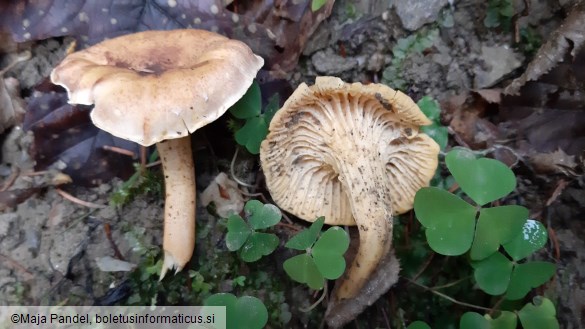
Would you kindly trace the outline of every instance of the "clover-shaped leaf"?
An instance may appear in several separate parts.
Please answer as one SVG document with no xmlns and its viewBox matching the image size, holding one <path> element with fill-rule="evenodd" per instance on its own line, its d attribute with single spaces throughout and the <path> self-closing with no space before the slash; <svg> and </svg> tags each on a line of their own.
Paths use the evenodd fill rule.
<svg viewBox="0 0 585 329">
<path fill-rule="evenodd" d="M 406 329 L 431 329 L 431 327 L 429 325 L 422 321 L 414 321 L 416 322 L 412 322 Z"/>
<path fill-rule="evenodd" d="M 339 227 L 332 227 L 326 231 L 314 245 L 311 252 L 316 265 L 320 273 L 327 279 L 333 280 L 339 278 L 344 272 L 346 265 L 343 255 L 347 250 L 349 246 L 349 238 L 346 231 Z"/>
<path fill-rule="evenodd" d="M 484 158 L 476 159 L 475 155 L 469 150 L 461 148 L 455 148 L 446 155 L 445 161 L 448 168 L 463 191 L 474 201 L 481 206 L 501 198 L 505 196 L 514 190 L 516 186 L 516 178 L 512 170 L 503 163 L 493 159 Z"/>
<path fill-rule="evenodd" d="M 477 313 L 473 312 L 467 312 L 461 317 L 459 329 L 515 329 L 517 325 L 517 317 L 514 313 L 506 311 L 502 311 L 500 315 L 496 319 L 492 319 L 491 316 L 487 315 L 483 316 Z"/>
<path fill-rule="evenodd" d="M 309 254 L 304 253 L 288 259 L 284 262 L 283 267 L 286 273 L 295 281 L 306 284 L 312 289 L 317 290 L 322 289 L 324 285 L 324 278 L 319 271 L 313 259 Z"/>
<path fill-rule="evenodd" d="M 243 261 L 248 262 L 253 262 L 259 260 L 263 256 L 269 255 L 271 253 L 277 248 L 279 241 L 278 237 L 274 234 L 254 232 L 250 236 L 240 250 L 240 256 Z"/>
<path fill-rule="evenodd" d="M 268 125 L 271 121 L 273 117 L 279 109 L 280 96 L 278 93 L 274 93 L 268 100 L 268 101 L 264 109 L 263 116 Z"/>
<path fill-rule="evenodd" d="M 327 2 L 326 0 L 312 0 L 311 3 L 311 9 L 313 12 L 317 11 L 323 7 Z"/>
<path fill-rule="evenodd" d="M 440 254 L 453 256 L 465 253 L 471 246 L 474 234 L 475 226 L 475 216 L 477 212 L 475 208 L 460 198 L 444 190 L 433 187 L 421 188 L 415 195 L 414 208 L 417 217 L 422 224 L 426 229 L 426 236 L 429 244 L 432 249 Z"/>
<path fill-rule="evenodd" d="M 489 257 L 479 262 L 473 264 L 475 269 L 474 274 L 475 279 L 479 287 L 488 294 L 495 295 L 503 294 L 508 288 L 514 264 L 498 251 Z"/>
<path fill-rule="evenodd" d="M 237 143 L 245 147 L 251 154 L 259 154 L 260 145 L 268 133 L 268 126 L 272 118 L 278 109 L 279 105 L 279 98 L 278 94 L 274 94 L 269 100 L 265 108 L 264 113 L 261 113 L 262 104 L 260 87 L 255 80 L 244 96 L 229 109 L 229 110 L 236 118 L 246 120 L 243 126 L 235 132 L 235 139 Z"/>
<path fill-rule="evenodd" d="M 259 115 L 261 111 L 261 94 L 259 85 L 255 79 L 252 84 L 246 92 L 229 110 L 231 114 L 235 117 L 239 119 L 246 119 L 254 117 Z"/>
<path fill-rule="evenodd" d="M 303 254 L 295 256 L 285 261 L 283 265 L 285 272 L 294 280 L 298 282 L 307 284 L 312 289 L 322 289 L 326 278 L 332 280 L 339 278 L 344 272 L 346 265 L 343 255 L 349 246 L 349 236 L 344 230 L 338 227 L 331 227 L 315 242 L 322 226 L 325 218 L 321 217 L 307 229 L 300 232 L 285 245 L 292 249 L 308 251 Z"/>
<path fill-rule="evenodd" d="M 323 225 L 325 221 L 325 217 L 321 216 L 308 228 L 298 233 L 289 240 L 284 246 L 291 249 L 300 250 L 305 250 L 311 247 L 315 243 Z"/>
<path fill-rule="evenodd" d="M 421 132 L 426 134 L 430 137 L 439 145 L 442 151 L 447 145 L 448 141 L 448 128 L 437 123 L 433 123 L 427 126 L 422 126 L 420 129 Z"/>
<path fill-rule="evenodd" d="M 425 96 L 416 103 L 422 111 L 433 123 L 430 125 L 421 127 L 421 131 L 429 136 L 439 144 L 440 148 L 443 149 L 446 147 L 448 140 L 448 128 L 440 124 L 440 116 L 441 110 L 438 102 L 430 97 L 429 96 Z"/>
<path fill-rule="evenodd" d="M 263 204 L 259 201 L 255 200 L 251 200 L 247 202 L 244 208 L 245 211 L 250 214 L 248 220 L 250 224 L 254 230 L 263 229 L 273 226 L 279 222 L 282 216 L 282 214 L 278 207 L 274 205 L 270 204 Z"/>
<path fill-rule="evenodd" d="M 523 328 L 538 329 L 559 329 L 559 324 L 556 318 L 556 312 L 554 304 L 549 299 L 539 296 L 538 296 L 533 299 L 533 304 L 526 304 L 518 313 Z"/>
<path fill-rule="evenodd" d="M 436 121 L 440 120 L 440 116 L 441 110 L 438 102 L 431 97 L 429 96 L 423 96 L 417 103 L 418 106 L 423 113 L 432 121 Z"/>
<path fill-rule="evenodd" d="M 282 215 L 280 211 L 276 206 L 268 204 L 263 204 L 256 200 L 249 200 L 244 207 L 248 219 L 248 223 L 238 215 L 233 215 L 228 218 L 227 227 L 226 242 L 227 248 L 231 251 L 239 251 L 240 258 L 246 262 L 253 262 L 258 260 L 263 256 L 268 255 L 274 251 L 279 244 L 279 240 L 277 236 L 271 233 L 256 232 L 256 230 L 266 229 L 273 226 L 279 222 Z"/>
<path fill-rule="evenodd" d="M 532 288 L 535 288 L 545 283 L 554 275 L 556 268 L 554 264 L 547 262 L 536 261 L 517 265 L 516 265 L 511 275 L 509 287 L 506 294 L 506 298 L 510 300 L 517 300 L 522 298 L 528 294 Z"/>
<path fill-rule="evenodd" d="M 252 232 L 252 230 L 246 223 L 239 215 L 233 215 L 228 218 L 227 228 L 228 230 L 226 237 L 226 242 L 227 248 L 231 251 L 235 251 L 241 248 L 244 244 Z"/>
<path fill-rule="evenodd" d="M 249 296 L 243 296 L 239 298 L 229 293 L 218 293 L 207 298 L 204 302 L 205 306 L 226 306 L 227 322 L 227 329 L 245 328 L 254 329 L 264 328 L 268 320 L 268 313 L 266 308 L 262 301 L 255 297 Z"/>
<path fill-rule="evenodd" d="M 510 241 L 503 246 L 507 253 L 516 261 L 524 258 L 543 247 L 547 239 L 547 232 L 545 227 L 540 222 L 533 220 L 527 220 L 524 224 L 521 231 Z"/>
<path fill-rule="evenodd" d="M 511 261 L 498 251 L 489 257 L 478 262 L 471 263 L 475 269 L 474 276 L 479 287 L 488 294 L 495 295 L 506 293 L 506 298 L 510 300 L 515 300 L 523 298 L 532 288 L 536 288 L 549 280 L 555 272 L 555 265 L 547 262 L 530 262 L 521 264 L 517 264 Z"/>
<path fill-rule="evenodd" d="M 268 131 L 268 125 L 263 117 L 255 117 L 247 119 L 247 120 L 243 127 L 238 130 L 235 134 L 235 139 L 238 144 L 245 146 L 248 151 L 253 154 L 258 154 L 260 149 L 260 145 L 267 135 Z"/>
<path fill-rule="evenodd" d="M 525 222 L 528 217 L 528 210 L 524 207 L 512 205 L 481 209 L 479 218 L 477 224 L 475 235 L 470 255 L 472 260 L 480 260 L 489 256 L 496 252 L 502 244 L 508 243 L 513 238 L 520 233 Z"/>
</svg>

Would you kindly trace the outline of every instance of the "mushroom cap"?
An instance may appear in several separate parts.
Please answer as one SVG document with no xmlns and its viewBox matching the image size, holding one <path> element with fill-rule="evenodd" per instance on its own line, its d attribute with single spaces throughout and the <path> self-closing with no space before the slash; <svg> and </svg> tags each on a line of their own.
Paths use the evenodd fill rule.
<svg viewBox="0 0 585 329">
<path fill-rule="evenodd" d="M 81 51 L 68 55 L 51 73 L 51 81 L 66 88 L 71 104 L 95 105 L 90 118 L 96 126 L 116 136 L 148 146 L 163 140 L 183 137 L 218 118 L 246 92 L 264 62 L 262 58 L 254 54 L 246 44 L 205 30 L 186 29 L 166 31 L 148 31 L 131 34 L 107 40 Z"/>
<path fill-rule="evenodd" d="M 384 161 L 388 180 L 390 180 L 392 209 L 396 215 L 412 209 L 416 190 L 428 185 L 436 170 L 440 148 L 436 142 L 424 133 L 419 133 L 419 126 L 432 124 L 409 96 L 381 84 L 344 83 L 341 79 L 333 77 L 317 77 L 315 85 L 309 87 L 304 83 L 300 85 L 273 118 L 270 124 L 268 137 L 261 144 L 260 157 L 268 188 L 275 202 L 283 209 L 307 221 L 313 221 L 320 216 L 324 216 L 328 225 L 355 225 L 347 192 L 338 176 L 339 160 L 357 164 L 364 161 Z"/>
</svg>

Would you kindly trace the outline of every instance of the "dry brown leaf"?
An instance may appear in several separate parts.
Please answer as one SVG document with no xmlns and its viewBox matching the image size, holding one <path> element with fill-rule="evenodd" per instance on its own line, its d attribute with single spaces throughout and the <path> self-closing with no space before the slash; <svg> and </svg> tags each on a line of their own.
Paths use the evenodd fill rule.
<svg viewBox="0 0 585 329">
<path fill-rule="evenodd" d="M 494 88 L 496 89 L 481 89 L 474 91 L 478 94 L 486 101 L 489 103 L 493 103 L 498 104 L 501 102 L 502 97 L 502 89 L 498 88 Z"/>
<path fill-rule="evenodd" d="M 504 93 L 510 95 L 517 95 L 520 89 L 526 82 L 536 80 L 556 66 L 560 61 L 561 63 L 568 52 L 574 59 L 578 52 L 585 42 L 585 2 L 582 1 L 573 7 L 570 13 L 564 21 L 549 37 L 547 42 L 541 46 L 534 58 L 525 71 L 520 77 L 514 80 L 505 88 Z"/>
<path fill-rule="evenodd" d="M 576 161 L 576 157 L 573 155 L 569 155 L 559 148 L 558 150 L 548 153 L 535 153 L 529 156 L 529 159 L 536 173 L 545 174 L 563 174 L 570 177 L 577 177 L 580 173 L 579 163 Z"/>
<path fill-rule="evenodd" d="M 212 202 L 215 204 L 217 214 L 222 217 L 226 218 L 232 214 L 238 214 L 243 211 L 244 205 L 244 200 L 236 182 L 228 178 L 227 174 L 223 173 L 218 174 L 206 189 L 201 193 L 200 198 L 203 205 L 206 206 Z"/>
<path fill-rule="evenodd" d="M 500 135 L 498 128 L 486 118 L 486 108 L 488 104 L 484 99 L 473 94 L 455 96 L 443 103 L 442 106 L 446 112 L 446 120 L 455 139 L 461 145 L 473 149 L 482 149 L 489 148 Z M 467 97 L 472 96 L 467 102 L 465 97 Z"/>
</svg>

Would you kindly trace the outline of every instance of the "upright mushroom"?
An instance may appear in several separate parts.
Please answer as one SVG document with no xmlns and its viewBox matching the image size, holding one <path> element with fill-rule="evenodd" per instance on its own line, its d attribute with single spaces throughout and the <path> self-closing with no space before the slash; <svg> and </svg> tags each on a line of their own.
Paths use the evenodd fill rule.
<svg viewBox="0 0 585 329">
<path fill-rule="evenodd" d="M 164 262 L 161 274 L 161 279 L 169 269 L 181 270 L 191 257 L 194 249 L 195 237 L 195 175 L 189 134 L 218 118 L 246 92 L 263 63 L 263 59 L 255 54 L 243 42 L 232 40 L 218 34 L 202 30 L 187 29 L 167 31 L 146 31 L 107 40 L 81 51 L 69 55 L 51 72 L 51 81 L 66 88 L 71 104 L 95 105 L 90 116 L 96 126 L 116 136 L 147 146 L 156 143 L 163 166 L 166 192 L 164 219 Z"/>
<path fill-rule="evenodd" d="M 272 119 L 267 138 L 262 142 L 260 156 L 268 187 L 275 202 L 283 209 L 305 220 L 313 221 L 320 216 L 324 216 L 328 225 L 357 225 L 359 232 L 359 247 L 352 264 L 338 287 L 336 296 L 337 300 L 349 299 L 356 296 L 378 264 L 389 252 L 391 245 L 393 215 L 402 213 L 412 208 L 414 196 L 418 189 L 429 184 L 438 164 L 439 146 L 428 136 L 419 132 L 419 126 L 432 123 L 410 98 L 402 93 L 380 84 L 364 85 L 360 83 L 347 84 L 335 77 L 318 77 L 312 87 L 301 84 Z"/>
</svg>

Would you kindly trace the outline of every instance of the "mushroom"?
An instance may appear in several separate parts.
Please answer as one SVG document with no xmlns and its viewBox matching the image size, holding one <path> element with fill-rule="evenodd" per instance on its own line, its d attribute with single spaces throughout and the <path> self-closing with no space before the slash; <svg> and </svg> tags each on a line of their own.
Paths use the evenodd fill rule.
<svg viewBox="0 0 585 329">
<path fill-rule="evenodd" d="M 342 300 L 355 297 L 379 263 L 390 252 L 392 232 L 392 216 L 412 209 L 416 191 L 429 183 L 438 165 L 439 145 L 428 136 L 419 132 L 419 126 L 432 123 L 407 95 L 380 84 L 345 83 L 336 77 L 317 77 L 315 85 L 309 87 L 304 83 L 300 85 L 273 118 L 270 124 L 268 137 L 261 144 L 260 157 L 268 188 L 275 202 L 283 209 L 307 221 L 313 221 L 320 216 L 324 216 L 328 225 L 357 225 L 359 232 L 359 247 L 353 262 L 338 286 L 336 298 Z"/>
<path fill-rule="evenodd" d="M 127 35 L 104 41 L 84 50 L 68 55 L 51 73 L 51 81 L 66 88 L 71 104 L 95 105 L 90 115 L 93 123 L 99 128 L 119 137 L 147 146 L 156 144 L 162 162 L 165 179 L 164 237 L 163 241 L 164 259 L 161 275 L 161 280 L 168 270 L 180 271 L 191 258 L 195 242 L 195 175 L 189 134 L 218 118 L 246 92 L 263 63 L 263 59 L 253 53 L 245 43 L 203 30 L 186 29 L 167 31 L 147 31 Z"/>
</svg>

